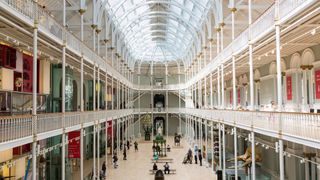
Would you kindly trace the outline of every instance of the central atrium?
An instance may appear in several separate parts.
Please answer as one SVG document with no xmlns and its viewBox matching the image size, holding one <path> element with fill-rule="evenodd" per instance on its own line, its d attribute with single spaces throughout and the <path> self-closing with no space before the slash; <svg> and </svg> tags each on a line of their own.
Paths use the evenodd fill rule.
<svg viewBox="0 0 320 180">
<path fill-rule="evenodd" d="M 320 180 L 320 0 L 0 0 L 0 180 L 192 180 L 196 179 L 237 180 Z"/>
</svg>

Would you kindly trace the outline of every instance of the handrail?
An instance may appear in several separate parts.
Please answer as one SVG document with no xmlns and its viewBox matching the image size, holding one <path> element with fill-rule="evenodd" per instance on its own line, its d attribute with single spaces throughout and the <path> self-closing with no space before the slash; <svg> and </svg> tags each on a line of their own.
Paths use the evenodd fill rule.
<svg viewBox="0 0 320 180">
<path fill-rule="evenodd" d="M 231 48 L 232 46 L 233 52 L 241 50 L 239 53 L 245 49 L 242 47 L 248 45 L 248 28 L 238 35 L 234 41 L 233 41 L 216 56 L 212 59 L 208 65 L 199 73 L 195 76 L 190 79 L 186 84 L 187 87 L 190 86 L 198 80 L 206 76 L 214 70 L 219 65 L 227 60 L 232 57 L 232 53 Z M 256 41 L 263 37 L 261 35 L 265 35 L 264 33 L 269 31 L 274 28 L 275 8 L 275 4 L 273 3 L 261 16 L 254 21 L 251 27 L 252 29 L 252 35 L 251 40 Z M 281 11 L 280 12 L 280 20 L 285 17 L 291 12 L 299 8 L 305 8 L 309 5 L 313 3 L 318 1 L 316 0 L 281 0 L 279 7 Z M 291 15 L 294 17 L 294 14 Z M 305 5 L 307 6 L 300 6 Z"/>
<path fill-rule="evenodd" d="M 84 43 L 70 31 L 59 23 L 52 17 L 50 16 L 48 12 L 39 5 L 32 0 L 5 0 L 0 3 L 3 3 L 9 7 L 16 12 L 25 17 L 31 22 L 33 22 L 35 13 L 34 14 L 34 9 L 36 9 L 39 16 L 39 32 L 43 31 L 46 35 L 53 36 L 62 44 L 64 39 L 63 35 L 65 32 L 66 44 L 68 49 L 74 50 L 77 55 L 79 56 L 83 55 L 91 64 L 91 60 L 95 64 L 99 65 L 102 71 L 108 70 L 108 74 L 112 75 L 120 79 L 130 86 L 132 83 L 116 70 L 108 64 L 107 64 L 105 60 Z M 33 7 L 37 6 L 37 8 Z"/>
<path fill-rule="evenodd" d="M 237 126 L 257 129 L 261 132 L 271 132 L 277 136 L 280 134 L 299 138 L 301 140 L 316 142 L 320 142 L 320 134 L 318 133 L 320 130 L 320 115 L 316 114 L 306 113 L 278 112 L 245 111 L 233 110 L 223 110 L 180 108 L 162 108 L 160 113 L 172 113 L 179 113 L 196 116 L 201 118 L 208 119 L 213 121 L 218 120 L 228 124 L 237 125 Z M 141 113 L 143 114 L 152 112 L 157 113 L 158 108 L 142 108 L 140 109 L 105 110 L 101 111 L 69 112 L 64 114 L 60 113 L 39 114 L 37 120 L 37 133 L 46 133 L 55 130 L 61 130 L 63 119 L 65 119 L 65 128 L 76 126 L 85 123 L 93 122 L 97 120 L 108 118 L 120 118 L 127 115 Z M 0 147 L 1 144 L 9 141 L 21 139 L 27 137 L 31 137 L 32 133 L 32 115 L 26 115 L 24 116 L 20 116 L 0 117 Z"/>
</svg>

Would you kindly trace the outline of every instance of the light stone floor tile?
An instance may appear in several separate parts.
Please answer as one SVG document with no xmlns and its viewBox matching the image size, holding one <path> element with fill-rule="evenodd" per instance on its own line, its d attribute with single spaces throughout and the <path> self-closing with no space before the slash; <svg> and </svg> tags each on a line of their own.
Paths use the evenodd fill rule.
<svg viewBox="0 0 320 180">
<path fill-rule="evenodd" d="M 134 152 L 134 148 L 130 148 L 127 157 L 128 160 L 124 161 L 123 159 L 122 152 L 119 158 L 119 167 L 113 170 L 111 162 L 111 157 L 108 156 L 108 166 L 107 179 L 114 180 L 154 180 L 154 175 L 149 175 L 149 170 L 152 169 L 152 164 L 150 159 L 152 158 L 152 143 L 139 143 L 139 152 Z M 178 170 L 175 175 L 165 175 L 165 180 L 215 180 L 216 176 L 210 169 L 204 166 L 200 167 L 199 165 L 193 164 L 183 165 L 182 161 L 189 147 L 185 141 L 183 140 L 182 144 L 183 148 L 181 149 L 172 149 L 172 151 L 168 153 L 168 158 L 173 158 L 173 163 L 170 164 L 170 168 Z M 171 137 L 169 141 L 171 148 L 173 145 L 173 138 Z M 158 169 L 159 167 L 163 168 L 164 165 L 158 164 Z"/>
</svg>

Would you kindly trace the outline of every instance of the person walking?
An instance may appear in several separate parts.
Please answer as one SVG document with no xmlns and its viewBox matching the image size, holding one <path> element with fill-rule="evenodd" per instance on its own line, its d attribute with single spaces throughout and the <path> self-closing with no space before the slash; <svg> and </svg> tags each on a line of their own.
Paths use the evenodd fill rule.
<svg viewBox="0 0 320 180">
<path fill-rule="evenodd" d="M 138 145 L 137 141 L 134 142 L 135 150 L 136 151 L 138 151 Z"/>
<path fill-rule="evenodd" d="M 202 166 L 202 158 L 203 160 L 202 154 L 200 149 L 198 152 L 198 155 L 200 166 Z"/>
<path fill-rule="evenodd" d="M 117 168 L 117 164 L 118 158 L 116 153 L 114 153 L 113 160 L 114 169 L 115 168 Z"/>
<path fill-rule="evenodd" d="M 106 175 L 106 162 L 104 161 L 102 165 L 102 170 L 104 178 Z"/>
<path fill-rule="evenodd" d="M 126 147 L 124 147 L 123 154 L 123 160 L 127 160 L 127 152 Z"/>
</svg>

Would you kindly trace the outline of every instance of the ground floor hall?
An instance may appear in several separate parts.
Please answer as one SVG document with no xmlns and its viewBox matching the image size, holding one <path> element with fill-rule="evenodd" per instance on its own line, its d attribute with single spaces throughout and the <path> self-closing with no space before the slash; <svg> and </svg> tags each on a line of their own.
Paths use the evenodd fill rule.
<svg viewBox="0 0 320 180">
<path fill-rule="evenodd" d="M 139 151 L 135 153 L 134 147 L 130 147 L 130 148 L 127 154 L 127 160 L 123 160 L 123 156 L 122 152 L 119 156 L 118 168 L 112 168 L 112 162 L 111 155 L 108 159 L 108 164 L 107 179 L 116 180 L 153 180 L 155 176 L 150 173 L 150 171 L 154 165 L 151 161 L 153 155 L 152 146 L 151 142 L 140 141 L 139 146 L 138 144 Z M 185 155 L 190 147 L 185 140 L 182 140 L 181 147 L 176 147 L 172 145 L 174 145 L 173 138 L 169 138 L 169 142 L 168 143 L 171 147 L 171 151 L 167 153 L 166 159 L 172 159 L 172 163 L 169 163 L 170 169 L 175 169 L 177 173 L 173 174 L 165 175 L 165 180 L 194 180 L 198 179 L 207 180 L 213 180 L 217 178 L 210 168 L 206 166 L 206 162 L 205 161 L 201 167 L 198 162 L 198 164 L 182 164 Z M 157 163 L 158 169 L 163 169 L 164 163 Z"/>
</svg>

